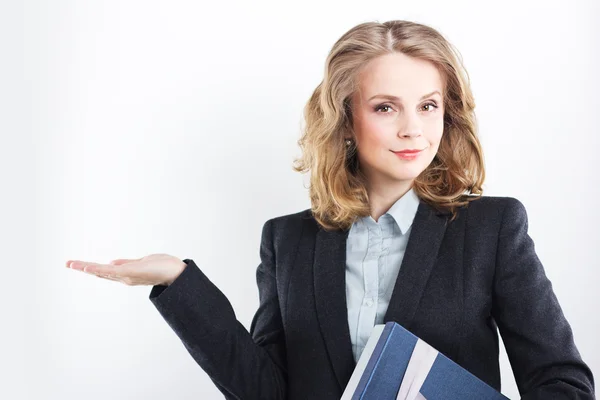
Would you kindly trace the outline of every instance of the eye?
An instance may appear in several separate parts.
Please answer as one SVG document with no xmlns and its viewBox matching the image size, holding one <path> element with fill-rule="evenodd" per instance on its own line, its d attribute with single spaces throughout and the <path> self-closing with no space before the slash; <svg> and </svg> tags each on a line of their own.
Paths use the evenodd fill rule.
<svg viewBox="0 0 600 400">
<path fill-rule="evenodd" d="M 425 104 L 424 103 L 423 107 L 429 107 L 429 109 L 424 110 L 426 111 L 433 112 L 434 110 L 438 108 L 437 104 L 434 102 L 429 102 Z M 388 104 L 383 104 L 376 106 L 373 111 L 379 112 L 381 110 L 389 109 L 392 110 L 394 109 Z M 391 113 L 388 111 L 383 111 L 383 113 Z"/>
<path fill-rule="evenodd" d="M 424 105 L 424 107 L 429 106 L 433 107 L 433 109 L 425 110 L 428 111 L 432 112 L 439 107 L 433 102 L 429 102 Z"/>
<path fill-rule="evenodd" d="M 376 106 L 374 110 L 374 111 L 378 112 L 380 109 L 387 108 L 391 109 L 391 106 L 387 104 L 383 104 Z M 386 113 L 390 113 L 388 112 L 383 112 Z"/>
</svg>

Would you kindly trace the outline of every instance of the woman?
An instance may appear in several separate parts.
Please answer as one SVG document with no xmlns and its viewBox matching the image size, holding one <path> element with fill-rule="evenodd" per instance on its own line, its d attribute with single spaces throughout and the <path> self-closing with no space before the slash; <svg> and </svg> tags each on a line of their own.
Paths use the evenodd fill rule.
<svg viewBox="0 0 600 400">
<path fill-rule="evenodd" d="M 70 260 L 66 266 L 131 285 L 154 285 L 149 297 L 196 361 L 228 399 L 340 399 L 373 326 L 394 320 L 499 391 L 500 387 L 497 328 L 502 335 L 521 396 L 528 399 L 594 399 L 593 374 L 580 357 L 567 322 L 529 236 L 526 210 L 519 200 L 509 197 L 483 197 L 484 161 L 476 129 L 473 97 L 458 53 L 435 29 L 405 20 L 362 24 L 351 29 L 338 40 L 328 57 L 324 76 L 305 108 L 306 127 L 299 143 L 304 151 L 294 168 L 300 172 L 311 171 L 310 209 L 268 220 L 263 226 L 257 280 L 261 303 L 248 330 L 238 321 L 228 300 L 191 260 L 160 254 L 133 260 L 115 260 L 109 265 Z"/>
</svg>

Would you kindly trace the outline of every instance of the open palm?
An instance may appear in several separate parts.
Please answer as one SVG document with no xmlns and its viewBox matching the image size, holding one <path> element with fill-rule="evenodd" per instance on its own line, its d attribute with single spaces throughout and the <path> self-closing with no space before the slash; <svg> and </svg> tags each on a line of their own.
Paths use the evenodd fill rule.
<svg viewBox="0 0 600 400">
<path fill-rule="evenodd" d="M 77 270 L 106 279 L 122 282 L 127 285 L 168 285 L 176 279 L 186 266 L 185 263 L 176 257 L 166 254 L 153 254 L 137 259 L 117 259 L 113 260 L 108 264 L 97 263 L 79 260 L 68 260 L 65 267 Z"/>
</svg>

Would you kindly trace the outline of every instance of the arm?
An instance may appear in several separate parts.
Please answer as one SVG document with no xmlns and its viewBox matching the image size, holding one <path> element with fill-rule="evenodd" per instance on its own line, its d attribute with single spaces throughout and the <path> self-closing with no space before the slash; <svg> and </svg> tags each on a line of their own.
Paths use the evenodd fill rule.
<svg viewBox="0 0 600 400">
<path fill-rule="evenodd" d="M 237 320 L 233 308 L 225 296 L 202 272 L 191 259 L 183 260 L 187 265 L 179 277 L 169 286 L 155 285 L 150 294 L 150 299 L 166 321 L 179 337 L 189 353 L 208 375 L 227 399 L 284 399 L 286 394 L 286 369 L 284 335 L 277 294 L 275 275 L 275 257 L 272 245 L 272 220 L 268 220 L 263 226 L 260 250 L 261 262 L 257 269 L 257 280 L 260 300 L 260 304 L 252 322 L 250 332 Z"/>
<path fill-rule="evenodd" d="M 524 206 L 518 199 L 508 198 L 504 211 L 498 239 L 497 257 L 493 291 L 493 302 L 492 315 L 496 321 L 506 349 L 522 400 L 570 399 L 594 399 L 594 384 L 592 372 L 582 360 L 575 345 L 571 328 L 564 315 L 548 278 L 534 248 L 534 242 L 528 234 L 528 217 Z"/>
</svg>

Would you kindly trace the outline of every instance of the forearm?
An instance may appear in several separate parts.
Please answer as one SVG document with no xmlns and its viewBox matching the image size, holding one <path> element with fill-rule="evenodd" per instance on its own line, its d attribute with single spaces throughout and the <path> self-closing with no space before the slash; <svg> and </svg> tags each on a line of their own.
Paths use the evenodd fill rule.
<svg viewBox="0 0 600 400">
<path fill-rule="evenodd" d="M 229 399 L 285 399 L 285 372 L 282 360 L 277 357 L 279 345 L 274 343 L 262 346 L 256 343 L 244 326 L 236 319 L 234 311 L 226 297 L 202 272 L 192 261 L 188 261 L 188 265 L 177 279 L 170 286 L 155 286 L 150 294 L 150 298 L 166 321 L 176 333 L 190 354 Z"/>
</svg>

